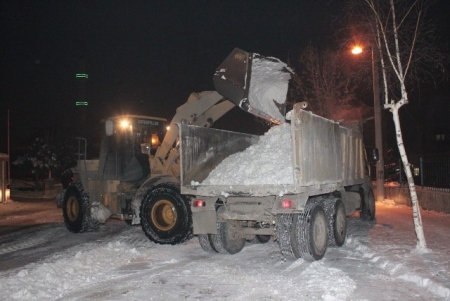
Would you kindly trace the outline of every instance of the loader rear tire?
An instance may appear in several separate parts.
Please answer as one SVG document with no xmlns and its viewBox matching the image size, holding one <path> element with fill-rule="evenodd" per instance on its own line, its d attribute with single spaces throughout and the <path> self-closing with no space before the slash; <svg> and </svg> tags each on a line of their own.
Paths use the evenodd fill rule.
<svg viewBox="0 0 450 301">
<path fill-rule="evenodd" d="M 293 234 L 292 248 L 294 253 L 297 258 L 302 258 L 307 261 L 313 261 L 322 259 L 326 251 L 328 243 L 328 224 L 325 212 L 321 205 L 313 202 L 311 202 L 306 205 L 303 213 L 294 215 L 293 222 Z"/>
<path fill-rule="evenodd" d="M 79 233 L 87 231 L 91 228 L 94 223 L 90 218 L 90 208 L 89 197 L 82 187 L 81 183 L 73 183 L 67 187 L 64 195 L 63 206 L 63 213 L 64 221 L 66 228 L 70 231 L 74 233 Z"/>
<path fill-rule="evenodd" d="M 170 244 L 172 245 L 179 244 L 193 237 L 192 232 L 192 216 L 190 208 L 190 201 L 189 197 L 180 195 L 179 185 L 171 183 L 165 183 L 154 187 L 147 194 L 142 201 L 140 209 L 140 217 L 142 229 L 147 237 L 152 241 L 158 244 Z"/>
<path fill-rule="evenodd" d="M 241 251 L 246 243 L 246 239 L 239 232 L 238 226 L 234 225 L 229 222 L 221 222 L 218 217 L 216 222 L 217 228 L 217 234 L 210 234 L 209 237 L 212 247 L 216 252 L 226 254 L 235 254 Z M 225 210 L 223 206 L 219 206 L 217 210 L 217 214 L 219 214 Z"/>
</svg>

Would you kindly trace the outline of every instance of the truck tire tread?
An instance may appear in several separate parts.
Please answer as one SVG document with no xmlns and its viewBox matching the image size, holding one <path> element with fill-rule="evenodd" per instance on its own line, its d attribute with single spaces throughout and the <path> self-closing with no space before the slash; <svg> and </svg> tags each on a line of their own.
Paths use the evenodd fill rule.
<svg viewBox="0 0 450 301">
<path fill-rule="evenodd" d="M 235 254 L 241 251 L 245 245 L 246 241 L 244 237 L 238 237 L 232 238 L 231 235 L 235 234 L 233 230 L 234 226 L 227 222 L 221 222 L 218 217 L 216 221 L 217 230 L 217 234 L 212 234 L 208 237 L 210 237 L 211 245 L 214 250 L 219 253 L 226 254 Z M 224 206 L 219 206 L 217 210 L 217 214 L 219 214 L 225 210 Z"/>
<path fill-rule="evenodd" d="M 294 215 L 293 222 L 293 232 L 295 233 L 292 245 L 293 251 L 297 258 L 302 258 L 307 261 L 313 261 L 322 259 L 326 251 L 328 243 L 328 225 L 326 215 L 324 210 L 320 203 L 314 202 L 308 202 L 305 207 L 305 211 L 303 213 Z"/>
<path fill-rule="evenodd" d="M 341 199 L 335 198 L 328 198 L 324 203 L 324 208 L 328 221 L 328 245 L 332 247 L 341 247 L 345 243 L 347 231 L 347 218 L 345 212 L 345 208 L 343 203 Z"/>
<path fill-rule="evenodd" d="M 283 256 L 287 259 L 295 259 L 297 258 L 294 254 L 292 247 L 292 230 L 293 214 L 278 214 L 277 235 L 277 239 L 280 250 Z"/>
<path fill-rule="evenodd" d="M 198 237 L 199 243 L 202 249 L 207 252 L 210 253 L 217 253 L 217 252 L 213 247 L 211 239 L 209 234 L 199 234 Z"/>
</svg>

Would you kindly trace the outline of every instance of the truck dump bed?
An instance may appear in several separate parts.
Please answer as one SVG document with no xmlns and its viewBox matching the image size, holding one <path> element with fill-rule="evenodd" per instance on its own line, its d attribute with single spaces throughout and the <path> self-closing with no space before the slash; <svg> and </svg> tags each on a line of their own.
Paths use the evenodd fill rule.
<svg viewBox="0 0 450 301">
<path fill-rule="evenodd" d="M 291 158 L 281 157 L 276 152 L 272 156 L 278 156 L 277 160 L 292 160 L 292 167 L 287 171 L 292 173 L 292 182 L 275 184 L 261 183 L 249 185 L 235 184 L 230 184 L 230 179 L 223 179 L 223 184 L 217 185 L 206 185 L 202 183 L 215 168 L 226 158 L 233 154 L 243 151 L 250 146 L 259 142 L 259 136 L 208 128 L 197 127 L 184 124 L 180 124 L 181 193 L 202 196 L 261 196 L 302 193 L 317 194 L 331 192 L 342 186 L 360 184 L 365 181 L 364 165 L 365 159 L 361 133 L 341 126 L 335 122 L 303 110 L 299 104 L 294 106 L 291 116 L 291 129 L 292 151 Z M 261 162 L 247 162 L 251 166 L 257 165 Z M 274 165 L 274 169 L 279 167 Z"/>
</svg>

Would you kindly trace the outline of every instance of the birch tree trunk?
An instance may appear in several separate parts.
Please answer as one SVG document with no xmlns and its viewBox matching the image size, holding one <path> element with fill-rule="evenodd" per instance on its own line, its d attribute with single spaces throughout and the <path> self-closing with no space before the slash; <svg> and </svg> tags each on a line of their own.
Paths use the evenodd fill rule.
<svg viewBox="0 0 450 301">
<path fill-rule="evenodd" d="M 408 103 L 408 95 L 406 87 L 406 77 L 411 66 L 412 59 L 419 34 L 420 23 L 423 11 L 421 10 L 420 1 L 413 1 L 400 17 L 400 23 L 397 22 L 396 8 L 394 0 L 390 0 L 387 9 L 388 13 L 383 15 L 378 2 L 373 0 L 364 0 L 374 15 L 376 32 L 376 42 L 380 57 L 381 70 L 383 78 L 385 99 L 384 108 L 389 109 L 393 116 L 397 145 L 406 174 L 412 203 L 413 214 L 413 218 L 417 241 L 417 246 L 421 249 L 427 249 L 422 223 L 419 204 L 414 182 L 412 175 L 410 166 L 403 141 L 399 115 L 399 109 L 404 105 Z M 399 88 L 398 92 L 399 100 L 389 99 L 389 95 L 387 79 L 387 66 L 390 66 L 398 83 Z M 405 21 L 410 18 L 414 25 L 410 31 L 403 32 L 403 36 L 399 36 L 399 31 Z M 405 39 L 405 34 L 411 36 L 410 45 L 400 44 L 400 38 Z M 417 15 L 414 17 L 411 12 L 415 6 L 418 6 Z"/>
<path fill-rule="evenodd" d="M 389 107 L 392 114 L 395 127 L 396 137 L 397 144 L 401 159 L 406 175 L 411 198 L 412 204 L 414 226 L 417 239 L 417 246 L 422 249 L 426 249 L 427 247 L 423 229 L 422 221 L 420 212 L 420 208 L 415 186 L 410 166 L 404 145 L 400 123 L 399 114 L 399 109 L 403 104 L 400 102 L 394 105 L 386 105 Z"/>
</svg>

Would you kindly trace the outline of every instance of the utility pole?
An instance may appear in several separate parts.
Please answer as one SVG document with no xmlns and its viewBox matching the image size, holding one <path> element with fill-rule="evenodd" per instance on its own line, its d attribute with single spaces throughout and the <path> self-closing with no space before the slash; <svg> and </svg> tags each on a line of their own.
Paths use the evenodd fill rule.
<svg viewBox="0 0 450 301">
<path fill-rule="evenodd" d="M 7 145 L 8 163 L 8 185 L 12 184 L 11 183 L 11 172 L 10 174 L 11 167 L 10 163 L 11 159 L 10 148 L 10 111 L 8 108 L 7 113 Z"/>
<path fill-rule="evenodd" d="M 379 154 L 379 159 L 376 164 L 376 176 L 377 196 L 376 201 L 379 202 L 384 201 L 385 197 L 384 180 L 384 163 L 383 152 L 382 129 L 382 120 L 380 99 L 379 80 L 379 58 L 377 52 L 372 45 L 372 61 L 373 83 L 374 104 L 375 134 L 375 145 L 378 150 Z"/>
</svg>

